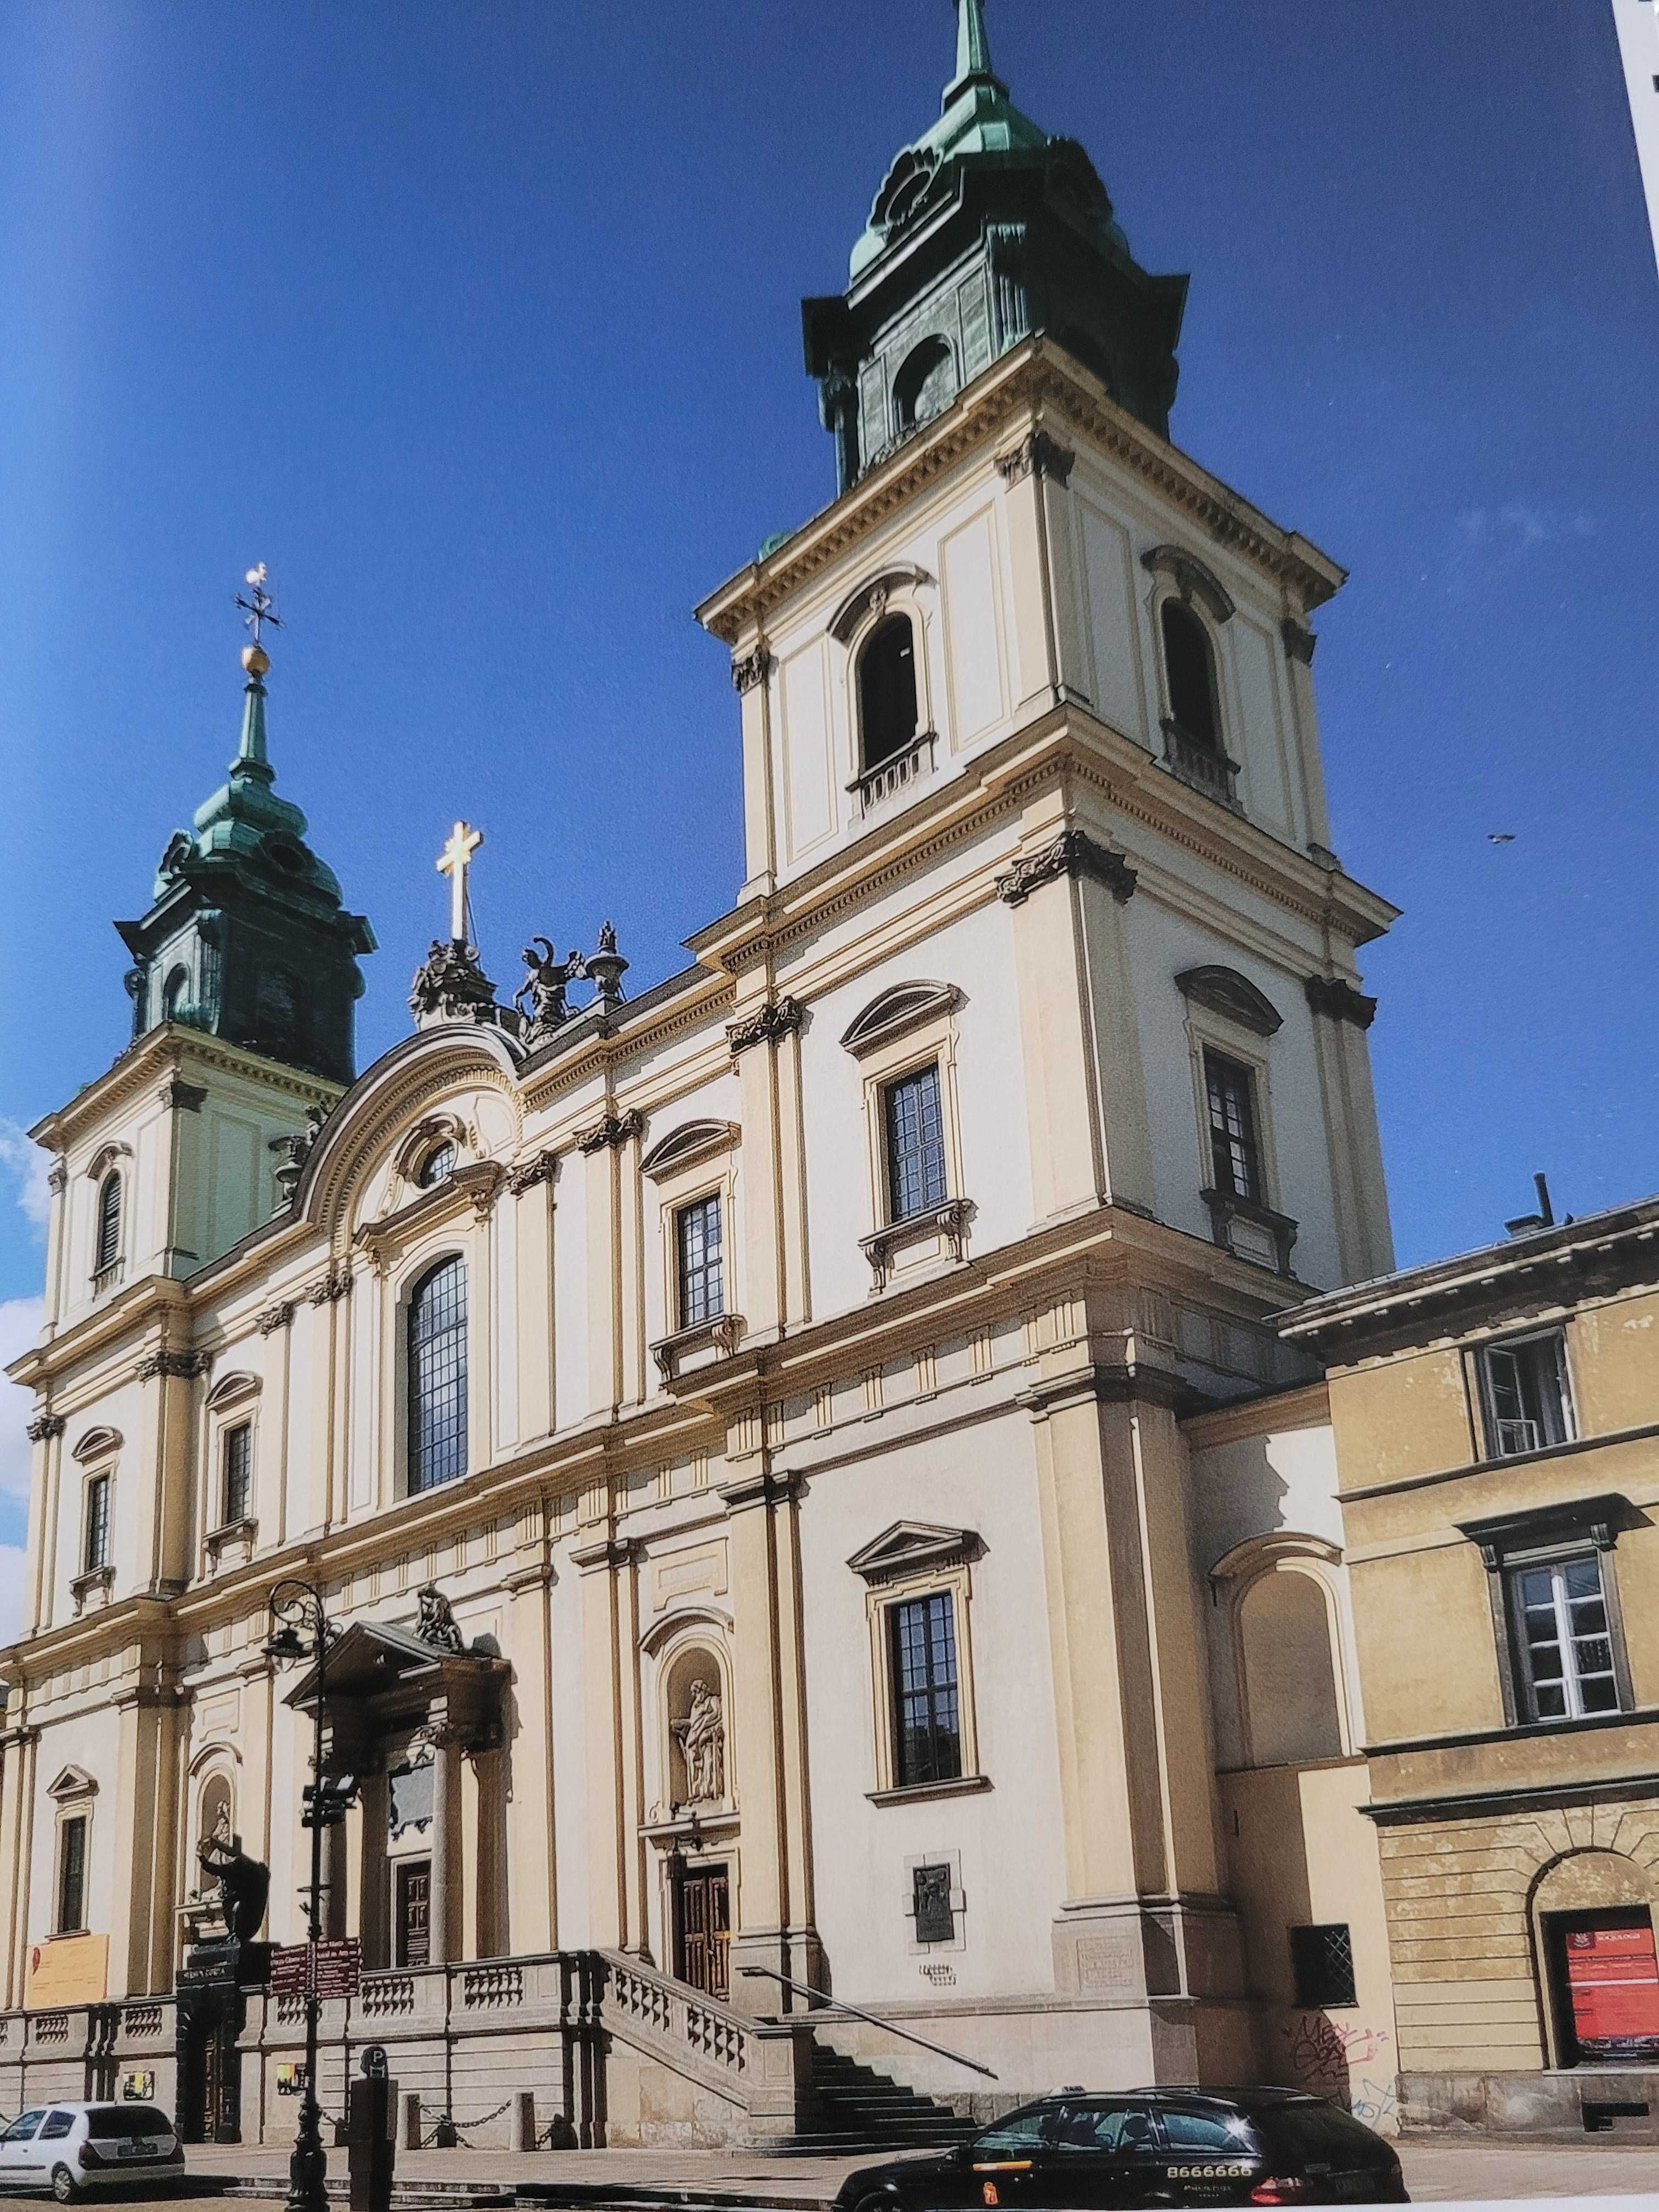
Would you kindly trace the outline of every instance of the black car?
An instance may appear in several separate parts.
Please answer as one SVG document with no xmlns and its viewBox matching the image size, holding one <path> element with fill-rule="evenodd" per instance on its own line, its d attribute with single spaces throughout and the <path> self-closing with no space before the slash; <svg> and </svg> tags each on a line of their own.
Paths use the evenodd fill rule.
<svg viewBox="0 0 1659 2212">
<path fill-rule="evenodd" d="M 943 2212 L 955 2207 L 1079 2208 L 1408 2203 L 1398 2159 L 1388 2143 L 1341 2108 L 1304 2092 L 1269 2088 L 1220 2091 L 1159 2088 L 1109 2094 L 1068 2089 L 1015 2111 L 949 2152 L 866 2167 L 848 2177 L 836 2199 L 837 2212 Z"/>
</svg>

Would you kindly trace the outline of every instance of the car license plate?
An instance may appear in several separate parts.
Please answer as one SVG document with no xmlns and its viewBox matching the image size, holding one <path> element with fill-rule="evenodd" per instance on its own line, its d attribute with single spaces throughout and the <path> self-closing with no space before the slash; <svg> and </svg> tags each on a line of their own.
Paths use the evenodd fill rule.
<svg viewBox="0 0 1659 2212">
<path fill-rule="evenodd" d="M 155 2155 L 155 2144 L 147 2139 L 134 2139 L 122 2142 L 118 2147 L 118 2155 L 124 2158 L 149 2157 Z"/>
</svg>

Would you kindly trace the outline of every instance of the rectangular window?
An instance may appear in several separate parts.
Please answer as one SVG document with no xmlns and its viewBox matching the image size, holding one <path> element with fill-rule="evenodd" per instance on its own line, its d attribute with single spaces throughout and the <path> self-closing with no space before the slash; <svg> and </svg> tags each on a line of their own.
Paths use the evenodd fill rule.
<svg viewBox="0 0 1659 2212">
<path fill-rule="evenodd" d="M 110 1516 L 112 1478 L 107 1473 L 93 1476 L 87 1484 L 83 1553 L 83 1571 L 91 1573 L 110 1564 Z"/>
<path fill-rule="evenodd" d="M 676 1217 L 678 1288 L 678 1328 L 688 1329 L 717 1318 L 725 1311 L 721 1201 L 716 1194 L 679 1208 Z"/>
<path fill-rule="evenodd" d="M 1546 1720 L 1617 1711 L 1620 1705 L 1600 1553 L 1593 1551 L 1557 1560 L 1530 1563 L 1511 1569 L 1508 1580 L 1510 1619 L 1529 1718 Z"/>
<path fill-rule="evenodd" d="M 1563 1333 L 1558 1330 L 1524 1339 L 1482 1347 L 1479 1356 L 1484 1393 L 1489 1453 L 1493 1457 L 1522 1455 L 1571 1441 L 1574 1431 Z"/>
<path fill-rule="evenodd" d="M 222 1449 L 222 1524 L 228 1527 L 249 1518 L 252 1498 L 252 1424 L 243 1423 L 230 1428 L 224 1436 Z"/>
<path fill-rule="evenodd" d="M 1212 1155 L 1214 1188 L 1217 1191 L 1259 1204 L 1264 1203 L 1264 1188 L 1256 1127 L 1253 1073 L 1247 1066 L 1207 1048 L 1203 1055 Z"/>
<path fill-rule="evenodd" d="M 943 1203 L 948 1194 L 939 1067 L 934 1064 L 886 1085 L 883 1093 L 884 1121 L 890 1216 L 892 1222 L 902 1222 Z"/>
<path fill-rule="evenodd" d="M 958 1675 L 952 1599 L 950 1592 L 939 1592 L 893 1605 L 889 1613 L 894 1700 L 895 1781 L 899 1787 L 957 1778 L 962 1774 Z"/>
<path fill-rule="evenodd" d="M 1297 1926 L 1289 1929 L 1297 2003 L 1299 2008 L 1312 2009 L 1349 2008 L 1358 2003 L 1351 1931 L 1346 1923 Z"/>
<path fill-rule="evenodd" d="M 57 1933 L 72 1933 L 85 1927 L 86 1852 L 88 1822 L 86 1816 L 75 1816 L 64 1821 L 61 1831 Z"/>
</svg>

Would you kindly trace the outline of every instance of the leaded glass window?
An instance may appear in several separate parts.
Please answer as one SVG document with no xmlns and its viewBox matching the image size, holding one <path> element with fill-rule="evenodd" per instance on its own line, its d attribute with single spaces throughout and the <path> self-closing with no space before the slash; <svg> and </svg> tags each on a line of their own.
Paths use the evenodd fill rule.
<svg viewBox="0 0 1659 2212">
<path fill-rule="evenodd" d="M 118 1171 L 107 1174 L 99 1190 L 94 1271 L 100 1273 L 114 1265 L 120 1255 L 122 1179 Z"/>
<path fill-rule="evenodd" d="M 690 1328 L 716 1318 L 725 1311 L 722 1214 L 720 1196 L 715 1194 L 680 1208 L 677 1216 L 679 1328 Z"/>
<path fill-rule="evenodd" d="M 894 1604 L 889 1613 L 895 1711 L 895 1780 L 899 1787 L 958 1778 L 962 1772 L 958 1673 L 952 1595 L 946 1590 Z"/>
<path fill-rule="evenodd" d="M 894 1223 L 904 1220 L 943 1203 L 947 1195 L 945 1144 L 939 1068 L 935 1064 L 888 1085 L 883 1095 L 890 1218 Z"/>
<path fill-rule="evenodd" d="M 433 1188 L 447 1179 L 453 1171 L 457 1157 L 455 1146 L 452 1141 L 443 1140 L 428 1153 L 421 1164 L 416 1180 L 422 1188 Z"/>
<path fill-rule="evenodd" d="M 252 1424 L 241 1423 L 228 1430 L 223 1439 L 223 1473 L 222 1523 L 228 1527 L 249 1517 L 252 1491 Z"/>
<path fill-rule="evenodd" d="M 408 1308 L 408 1394 L 409 1490 L 421 1492 L 465 1474 L 467 1462 L 467 1291 L 465 1263 L 458 1255 L 438 1264 L 417 1285 Z"/>
<path fill-rule="evenodd" d="M 1620 1706 L 1600 1554 L 1592 1553 L 1516 1568 L 1510 1577 L 1512 1618 L 1531 1717 L 1542 1720 L 1573 1717 L 1618 1711 Z"/>
<path fill-rule="evenodd" d="M 1219 1054 L 1206 1050 L 1204 1062 L 1216 1190 L 1259 1204 L 1263 1201 L 1263 1182 L 1255 1121 L 1253 1075 L 1249 1068 Z"/>
</svg>

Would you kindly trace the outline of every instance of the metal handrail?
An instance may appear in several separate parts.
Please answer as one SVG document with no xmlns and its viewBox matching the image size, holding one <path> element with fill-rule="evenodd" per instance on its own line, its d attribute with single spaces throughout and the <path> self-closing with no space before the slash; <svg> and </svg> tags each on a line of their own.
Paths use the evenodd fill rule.
<svg viewBox="0 0 1659 2212">
<path fill-rule="evenodd" d="M 893 2022 L 774 1970 L 762 1966 L 744 1965 L 738 1970 L 746 1977 L 763 1976 L 793 1991 L 799 1992 L 837 2010 L 852 2014 L 931 2052 L 963 2066 L 994 2081 L 1000 2078 L 992 2069 L 903 2028 Z"/>
</svg>

